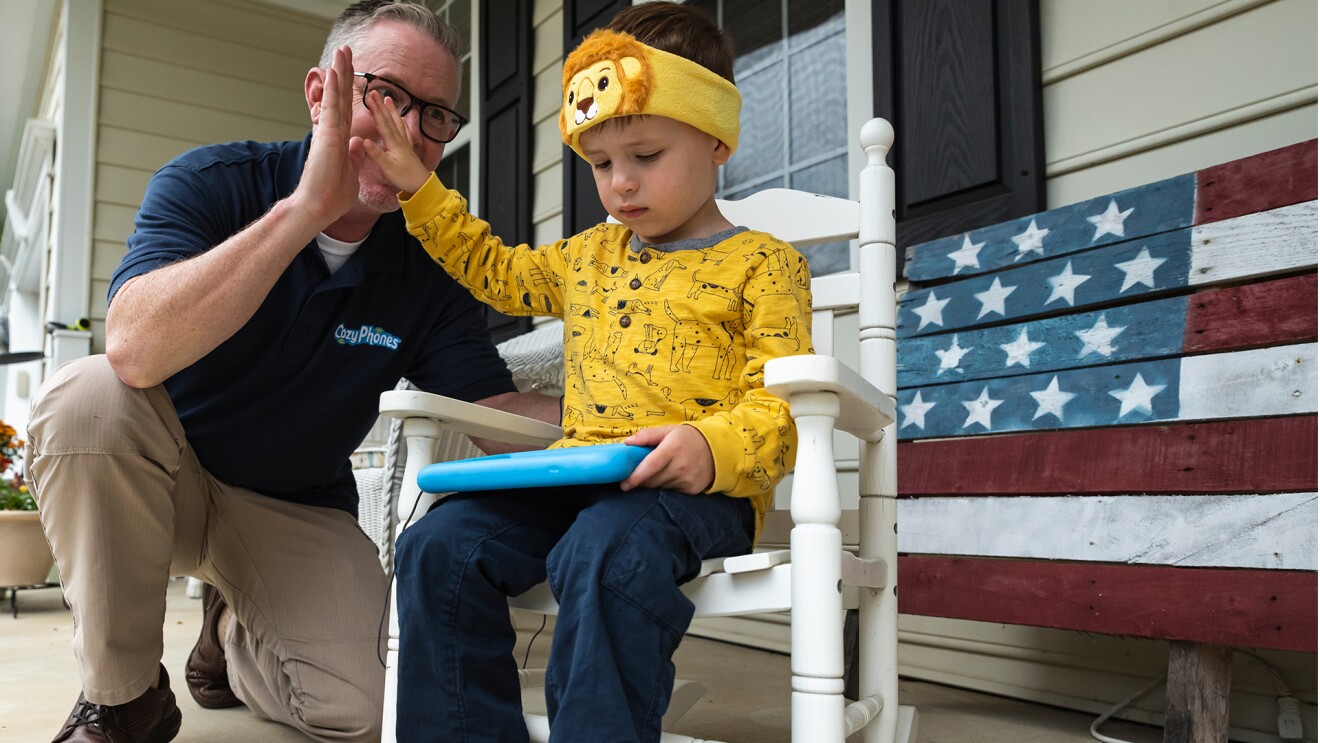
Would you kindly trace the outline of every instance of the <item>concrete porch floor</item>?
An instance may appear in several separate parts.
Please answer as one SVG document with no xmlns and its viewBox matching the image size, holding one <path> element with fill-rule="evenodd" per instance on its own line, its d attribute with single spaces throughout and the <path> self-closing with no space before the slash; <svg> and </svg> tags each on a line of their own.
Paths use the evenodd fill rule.
<svg viewBox="0 0 1320 743">
<path fill-rule="evenodd" d="M 19 618 L 11 618 L 7 594 L 0 617 L 0 741 L 50 741 L 69 712 L 80 690 L 71 649 L 72 620 L 55 588 L 19 592 Z M 704 684 L 708 693 L 670 731 L 734 743 L 789 742 L 789 660 L 786 656 L 690 637 L 680 647 L 676 660 L 679 676 Z M 924 743 L 1080 743 L 1094 740 L 1087 731 L 1093 716 L 917 681 L 901 680 L 900 699 L 918 709 L 918 740 Z M 208 711 L 196 706 L 182 685 L 183 663 L 197 637 L 201 619 L 200 602 L 187 598 L 183 580 L 171 582 L 166 615 L 164 662 L 173 680 L 185 721 L 177 740 L 201 743 L 241 740 L 256 743 L 306 740 L 291 729 L 255 718 L 244 708 Z M 1160 729 L 1111 720 L 1101 730 L 1105 735 L 1138 743 L 1161 741 Z M 543 668 L 549 642 L 543 634 L 533 646 L 530 665 Z M 531 633 L 521 635 L 517 654 L 521 658 Z"/>
</svg>

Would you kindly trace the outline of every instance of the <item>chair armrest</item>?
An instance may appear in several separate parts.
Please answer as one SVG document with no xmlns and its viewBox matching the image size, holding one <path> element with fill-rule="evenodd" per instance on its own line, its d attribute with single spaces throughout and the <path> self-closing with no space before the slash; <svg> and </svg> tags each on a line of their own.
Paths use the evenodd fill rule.
<svg viewBox="0 0 1320 743">
<path fill-rule="evenodd" d="M 542 421 L 476 404 L 416 390 L 396 390 L 382 393 L 380 400 L 380 414 L 397 419 L 426 418 L 441 422 L 445 428 L 465 435 L 511 443 L 544 447 L 563 436 L 560 427 Z"/>
<path fill-rule="evenodd" d="M 895 401 L 835 357 L 819 355 L 799 355 L 772 359 L 765 364 L 765 389 L 791 404 L 791 395 L 809 392 L 832 392 L 839 396 L 840 415 L 835 426 L 865 441 L 875 442 L 880 440 L 883 429 L 896 419 Z"/>
</svg>

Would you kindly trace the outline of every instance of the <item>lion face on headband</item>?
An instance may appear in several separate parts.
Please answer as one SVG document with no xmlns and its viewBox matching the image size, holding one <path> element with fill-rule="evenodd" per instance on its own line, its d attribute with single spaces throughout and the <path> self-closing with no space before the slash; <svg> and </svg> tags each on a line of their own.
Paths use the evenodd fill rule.
<svg viewBox="0 0 1320 743">
<path fill-rule="evenodd" d="M 565 98 L 560 116 L 561 131 L 567 133 L 588 128 L 598 121 L 613 117 L 642 113 L 652 82 L 650 72 L 646 65 L 645 47 L 630 36 L 597 33 L 584 42 L 566 61 L 564 75 L 567 79 L 564 84 Z"/>
<path fill-rule="evenodd" d="M 641 62 L 635 57 L 625 57 L 618 60 L 603 61 L 574 77 L 570 85 L 565 106 L 565 116 L 571 115 L 573 125 L 581 125 L 594 119 L 603 114 L 605 118 L 620 112 L 627 88 L 627 81 L 636 77 L 641 69 Z"/>
</svg>

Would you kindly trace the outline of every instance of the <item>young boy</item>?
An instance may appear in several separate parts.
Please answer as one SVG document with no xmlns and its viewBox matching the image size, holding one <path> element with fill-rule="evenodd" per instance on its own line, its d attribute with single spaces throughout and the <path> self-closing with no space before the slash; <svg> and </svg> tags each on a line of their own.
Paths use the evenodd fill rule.
<svg viewBox="0 0 1320 743">
<path fill-rule="evenodd" d="M 545 687 L 552 734 L 558 741 L 658 740 L 674 677 L 672 654 L 692 619 L 692 605 L 677 587 L 695 575 L 703 559 L 747 552 L 763 522 L 775 485 L 793 465 L 796 439 L 787 404 L 763 390 L 763 365 L 770 357 L 811 352 L 809 274 L 802 255 L 769 235 L 734 226 L 721 213 L 714 199 L 717 171 L 737 147 L 740 96 L 732 81 L 731 44 L 704 14 L 687 6 L 662 1 L 628 8 L 566 58 L 560 127 L 565 142 L 592 165 L 599 198 L 619 224 L 606 223 L 551 245 L 507 247 L 412 155 L 417 123 L 398 114 L 398 100 L 372 94 L 367 98 L 382 139 L 363 145 L 400 193 L 407 224 L 433 258 L 479 299 L 509 314 L 563 316 L 567 373 L 562 438 L 554 447 L 616 442 L 656 447 L 627 480 L 617 485 L 458 494 L 444 501 L 401 536 L 396 560 L 401 637 L 397 738 L 401 740 L 526 740 L 506 599 L 547 579 L 560 605 Z"/>
</svg>

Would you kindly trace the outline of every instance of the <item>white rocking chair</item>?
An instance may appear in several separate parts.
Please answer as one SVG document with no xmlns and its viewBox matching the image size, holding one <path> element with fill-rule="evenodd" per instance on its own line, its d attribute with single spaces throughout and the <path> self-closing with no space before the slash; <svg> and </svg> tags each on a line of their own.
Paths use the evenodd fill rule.
<svg viewBox="0 0 1320 743">
<path fill-rule="evenodd" d="M 855 201 L 774 188 L 735 202 L 720 202 L 730 222 L 768 232 L 797 246 L 859 238 L 859 271 L 813 279 L 813 344 L 817 354 L 774 359 L 766 365 L 766 388 L 789 402 L 798 430 L 799 446 L 791 496 L 791 548 L 707 561 L 700 576 L 682 587 L 701 618 L 791 610 L 792 740 L 840 742 L 860 729 L 868 743 L 915 740 L 916 710 L 897 705 L 897 614 L 896 603 L 897 535 L 895 399 L 896 392 L 894 175 L 884 161 L 893 139 L 893 129 L 881 118 L 865 123 L 860 138 L 866 159 Z M 393 391 L 381 395 L 381 414 L 401 419 L 407 454 L 396 534 L 424 513 L 438 497 L 418 491 L 417 470 L 433 461 L 436 440 L 447 430 L 498 440 L 543 446 L 561 435 L 557 426 L 416 391 Z M 845 550 L 839 525 L 842 510 L 834 450 L 836 429 L 859 439 L 860 538 L 857 555 Z M 860 700 L 845 706 L 842 617 L 845 608 L 859 608 Z M 399 625 L 392 601 L 388 640 L 385 741 L 394 741 Z M 553 614 L 558 610 L 546 583 L 510 600 L 511 607 Z M 857 312 L 857 338 L 834 338 L 836 316 Z M 533 740 L 546 740 L 550 728 L 544 717 L 526 716 Z M 840 361 L 834 354 L 860 359 L 858 373 Z M 667 734 L 662 739 L 674 743 L 698 739 Z"/>
</svg>

